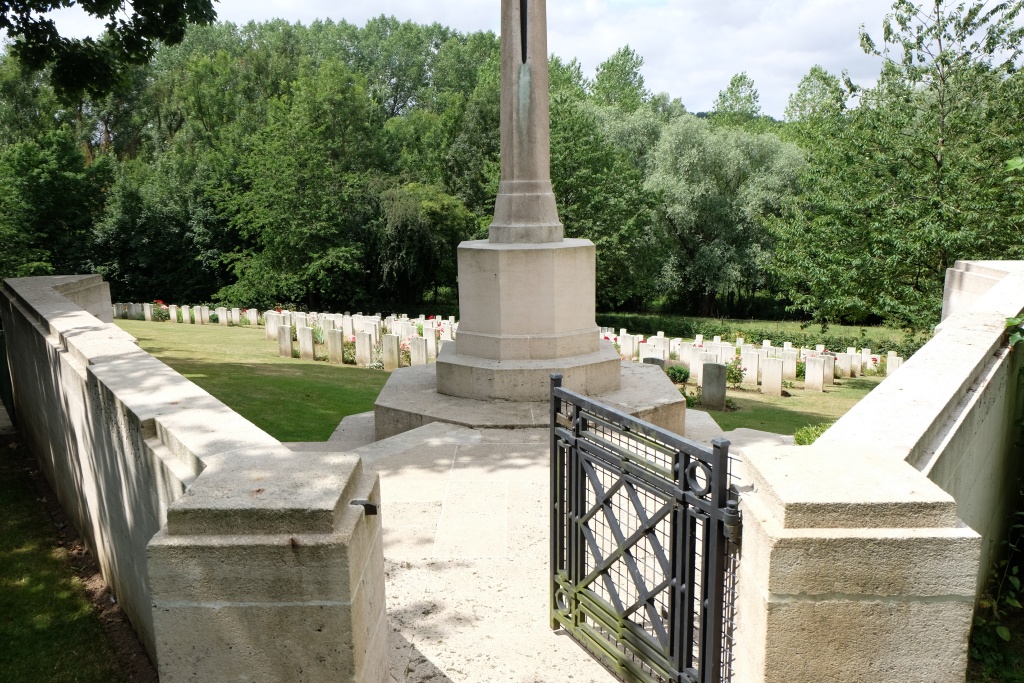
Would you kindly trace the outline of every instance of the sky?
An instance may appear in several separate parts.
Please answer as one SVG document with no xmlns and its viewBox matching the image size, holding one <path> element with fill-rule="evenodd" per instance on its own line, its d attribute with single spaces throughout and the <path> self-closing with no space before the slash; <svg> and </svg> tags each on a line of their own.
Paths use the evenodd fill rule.
<svg viewBox="0 0 1024 683">
<path fill-rule="evenodd" d="M 548 5 L 549 50 L 566 60 L 578 58 L 586 75 L 592 77 L 598 65 L 627 43 L 645 62 L 642 72 L 649 90 L 677 97 L 693 112 L 710 110 L 719 91 L 726 87 L 732 75 L 744 71 L 755 80 L 763 112 L 781 119 L 790 95 L 812 66 L 819 64 L 838 76 L 846 68 L 856 84 L 872 85 L 881 67 L 878 59 L 864 55 L 859 47 L 858 29 L 863 23 L 871 34 L 880 39 L 882 22 L 893 0 L 549 0 Z M 500 31 L 500 0 L 333 0 L 223 0 L 214 4 L 220 20 L 240 23 L 277 18 L 307 24 L 316 19 L 344 20 L 359 25 L 381 13 L 420 23 L 438 22 L 464 32 L 483 30 Z M 77 8 L 58 11 L 57 20 L 60 31 L 80 37 L 97 31 L 98 24 L 89 22 Z"/>
</svg>

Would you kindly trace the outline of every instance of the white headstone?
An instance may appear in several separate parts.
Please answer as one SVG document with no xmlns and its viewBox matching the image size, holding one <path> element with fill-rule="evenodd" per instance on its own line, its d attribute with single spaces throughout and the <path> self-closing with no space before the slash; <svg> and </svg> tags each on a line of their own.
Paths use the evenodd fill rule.
<svg viewBox="0 0 1024 683">
<path fill-rule="evenodd" d="M 782 353 L 783 367 L 783 380 L 795 381 L 797 374 L 797 366 L 798 354 L 794 351 L 785 351 Z"/>
<path fill-rule="evenodd" d="M 360 367 L 366 367 L 371 364 L 373 347 L 372 342 L 372 337 L 369 333 L 363 332 L 357 332 L 355 336 L 356 340 L 356 364 Z"/>
<path fill-rule="evenodd" d="M 824 390 L 825 382 L 825 356 L 818 356 L 807 359 L 805 373 L 805 390 L 821 392 Z"/>
<path fill-rule="evenodd" d="M 696 375 L 695 381 L 696 385 L 702 387 L 703 385 L 703 371 L 706 364 L 717 364 L 718 360 L 718 353 L 701 352 L 699 355 L 695 364 L 695 368 L 691 369 L 691 376 Z"/>
<path fill-rule="evenodd" d="M 425 365 L 428 363 L 427 354 L 427 341 L 424 337 L 412 336 L 410 342 L 410 360 L 412 366 Z"/>
<path fill-rule="evenodd" d="M 852 356 L 847 353 L 841 353 L 835 355 L 836 361 L 836 374 L 840 377 L 852 377 Z"/>
<path fill-rule="evenodd" d="M 741 354 L 741 366 L 743 369 L 743 383 L 756 386 L 758 382 L 759 369 L 760 363 L 760 355 L 755 352 L 746 351 Z"/>
<path fill-rule="evenodd" d="M 342 364 L 344 357 L 343 353 L 344 347 L 342 331 L 335 329 L 329 329 L 325 333 L 328 350 L 328 359 L 330 363 L 337 364 Z"/>
<path fill-rule="evenodd" d="M 290 326 L 279 325 L 277 329 L 279 353 L 279 357 L 293 358 L 293 348 L 292 331 Z"/>
<path fill-rule="evenodd" d="M 436 359 L 438 351 L 436 329 L 432 321 L 429 321 L 423 324 L 423 335 L 427 342 L 427 355 L 428 359 Z"/>
<path fill-rule="evenodd" d="M 296 334 L 298 341 L 300 354 L 300 358 L 307 360 L 315 360 L 315 356 L 313 336 L 313 329 L 307 326 L 300 326 L 296 328 Z"/>
<path fill-rule="evenodd" d="M 779 358 L 762 358 L 761 371 L 762 381 L 761 390 L 763 394 L 775 396 L 782 396 L 783 368 L 783 360 Z"/>
<path fill-rule="evenodd" d="M 824 367 L 824 385 L 829 386 L 834 385 L 835 375 L 836 357 L 832 355 L 823 355 L 819 357 L 823 359 Z"/>
<path fill-rule="evenodd" d="M 399 337 L 395 334 L 384 334 L 382 337 L 382 350 L 384 369 L 389 372 L 396 370 L 400 366 L 401 350 Z"/>
</svg>

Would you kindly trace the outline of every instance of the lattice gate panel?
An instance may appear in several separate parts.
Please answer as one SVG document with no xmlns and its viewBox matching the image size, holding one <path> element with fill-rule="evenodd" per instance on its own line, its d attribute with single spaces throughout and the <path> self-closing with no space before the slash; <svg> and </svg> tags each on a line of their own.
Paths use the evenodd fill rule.
<svg viewBox="0 0 1024 683">
<path fill-rule="evenodd" d="M 718 441 L 711 450 L 566 390 L 553 381 L 551 411 L 552 491 L 552 628 L 563 628 L 624 680 L 664 683 L 718 683 L 731 680 L 731 620 L 734 616 L 733 589 L 738 553 L 729 539 L 739 537 L 739 513 L 729 498 L 728 442 Z"/>
</svg>

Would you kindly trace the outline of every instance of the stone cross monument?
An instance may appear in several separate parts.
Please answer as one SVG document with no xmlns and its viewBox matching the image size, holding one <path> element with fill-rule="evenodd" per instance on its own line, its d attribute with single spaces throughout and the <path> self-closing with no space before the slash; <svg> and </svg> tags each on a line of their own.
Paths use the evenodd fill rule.
<svg viewBox="0 0 1024 683">
<path fill-rule="evenodd" d="M 496 200 L 494 220 L 489 231 L 489 241 L 501 243 L 539 243 L 558 242 L 563 239 L 563 227 L 559 220 L 550 178 L 550 142 L 548 60 L 545 0 L 504 0 L 502 4 L 501 85 L 501 180 Z"/>
<path fill-rule="evenodd" d="M 620 387 L 620 359 L 610 342 L 601 342 L 595 320 L 595 246 L 588 240 L 564 238 L 550 179 L 550 145 L 546 0 L 502 0 L 501 44 L 501 180 L 488 240 L 462 242 L 458 251 L 460 308 L 461 318 L 455 343 L 446 343 L 437 359 L 437 392 L 466 398 L 540 402 L 548 397 L 550 374 L 562 373 L 565 387 L 590 395 L 612 392 Z"/>
</svg>

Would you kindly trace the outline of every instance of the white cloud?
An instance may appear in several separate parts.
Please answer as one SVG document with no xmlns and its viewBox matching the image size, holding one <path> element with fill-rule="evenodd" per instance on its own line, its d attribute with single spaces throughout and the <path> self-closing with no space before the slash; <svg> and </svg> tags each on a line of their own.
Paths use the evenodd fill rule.
<svg viewBox="0 0 1024 683">
<path fill-rule="evenodd" d="M 550 50 L 566 59 L 577 57 L 588 75 L 619 47 L 628 44 L 646 59 L 643 71 L 648 87 L 680 98 L 691 111 L 707 110 L 732 75 L 745 70 L 757 83 L 764 112 L 781 117 L 789 95 L 812 66 L 818 64 L 837 74 L 846 67 L 857 82 L 870 84 L 880 69 L 877 61 L 862 54 L 858 46 L 858 27 L 864 23 L 875 35 L 893 0 L 615 0 L 551 0 L 548 5 Z M 500 0 L 443 0 L 432 2 L 393 0 L 327 2 L 322 0 L 223 0 L 215 5 L 220 19 L 240 23 L 277 18 L 308 23 L 317 18 L 343 19 L 359 25 L 383 13 L 423 23 L 438 22 L 465 31 L 500 29 Z M 80 10 L 61 10 L 58 26 L 79 36 L 90 30 L 80 18 Z"/>
</svg>

